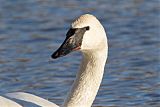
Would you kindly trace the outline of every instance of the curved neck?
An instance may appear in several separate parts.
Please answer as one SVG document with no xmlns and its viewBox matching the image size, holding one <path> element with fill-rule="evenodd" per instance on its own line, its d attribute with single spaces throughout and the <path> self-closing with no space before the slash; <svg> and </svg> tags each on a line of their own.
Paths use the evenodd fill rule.
<svg viewBox="0 0 160 107">
<path fill-rule="evenodd" d="M 105 63 L 107 58 L 107 49 L 96 52 L 84 52 L 83 54 L 83 58 L 81 64 L 80 69 L 76 76 L 76 78 L 72 87 L 69 94 L 68 95 L 65 101 L 63 106 L 66 107 L 90 107 L 92 104 L 95 98 L 99 88 L 103 76 Z"/>
</svg>

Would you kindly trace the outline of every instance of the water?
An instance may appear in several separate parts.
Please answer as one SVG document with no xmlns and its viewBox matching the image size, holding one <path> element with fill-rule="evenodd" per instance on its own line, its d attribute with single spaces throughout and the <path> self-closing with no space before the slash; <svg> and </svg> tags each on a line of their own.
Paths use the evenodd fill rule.
<svg viewBox="0 0 160 107">
<path fill-rule="evenodd" d="M 78 52 L 72 53 L 65 57 L 55 60 L 51 60 L 50 56 L 58 47 L 62 42 L 71 22 L 77 17 L 85 13 L 91 13 L 97 16 L 105 27 L 107 31 L 109 43 L 109 57 L 106 66 L 103 81 L 93 106 L 108 107 L 156 107 L 160 106 L 160 30 L 160 0 L 113 0 L 83 1 L 68 0 L 70 1 L 60 0 L 56 1 L 52 0 L 0 0 L 0 94 L 3 95 L 4 93 L 16 91 L 23 91 L 32 93 L 40 96 L 58 104 L 62 104 L 63 100 L 67 93 L 73 81 L 80 62 L 81 56 Z M 20 101 L 21 105 L 25 103 Z"/>
</svg>

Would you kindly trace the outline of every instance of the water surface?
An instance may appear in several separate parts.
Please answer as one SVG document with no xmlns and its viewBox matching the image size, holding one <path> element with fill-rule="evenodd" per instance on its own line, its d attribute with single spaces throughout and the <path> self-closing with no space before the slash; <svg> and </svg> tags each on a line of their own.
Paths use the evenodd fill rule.
<svg viewBox="0 0 160 107">
<path fill-rule="evenodd" d="M 160 4 L 159 0 L 111 0 L 83 1 L 68 0 L 70 1 L 60 0 L 57 1 L 53 0 L 0 0 L 0 95 L 3 95 L 8 92 L 21 91 L 33 93 L 47 99 L 60 105 L 65 97 L 73 81 L 81 59 L 81 53 L 76 52 L 62 58 L 51 60 L 50 56 L 59 46 L 63 41 L 73 19 L 85 13 L 91 13 L 98 17 L 106 29 L 109 42 L 109 55 L 105 70 L 103 81 L 93 106 L 108 107 L 158 107 L 160 104 L 160 32 Z M 35 107 L 32 103 L 29 107 Z M 20 101 L 20 103 L 25 105 L 25 103 Z"/>
</svg>

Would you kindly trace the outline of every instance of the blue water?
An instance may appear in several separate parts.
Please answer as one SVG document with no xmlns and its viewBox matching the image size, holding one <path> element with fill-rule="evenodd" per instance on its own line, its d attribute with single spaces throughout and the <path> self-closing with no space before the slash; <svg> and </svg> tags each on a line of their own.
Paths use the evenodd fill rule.
<svg viewBox="0 0 160 107">
<path fill-rule="evenodd" d="M 93 106 L 108 107 L 160 107 L 160 0 L 99 0 L 95 1 L 87 0 L 78 1 L 72 0 L 15 0 L 0 0 L 0 95 L 3 95 L 8 92 L 20 91 L 29 92 L 40 96 L 58 104 L 62 104 L 65 97 L 75 77 L 76 72 L 78 68 L 81 57 L 80 53 L 76 52 L 64 57 L 54 60 L 49 57 L 59 46 L 63 42 L 66 33 L 72 21 L 77 17 L 85 13 L 91 13 L 98 17 L 104 26 L 107 32 L 109 43 L 109 55 L 105 70 L 103 81 Z M 19 103 L 24 104 L 24 101 Z"/>
</svg>

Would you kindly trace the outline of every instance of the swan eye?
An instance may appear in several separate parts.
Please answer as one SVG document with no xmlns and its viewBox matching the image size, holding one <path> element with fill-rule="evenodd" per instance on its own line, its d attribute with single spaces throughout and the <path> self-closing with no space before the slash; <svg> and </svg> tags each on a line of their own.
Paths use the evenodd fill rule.
<svg viewBox="0 0 160 107">
<path fill-rule="evenodd" d="M 88 25 L 86 28 L 85 26 L 86 30 L 87 30 L 91 29 L 90 28 Z"/>
</svg>

